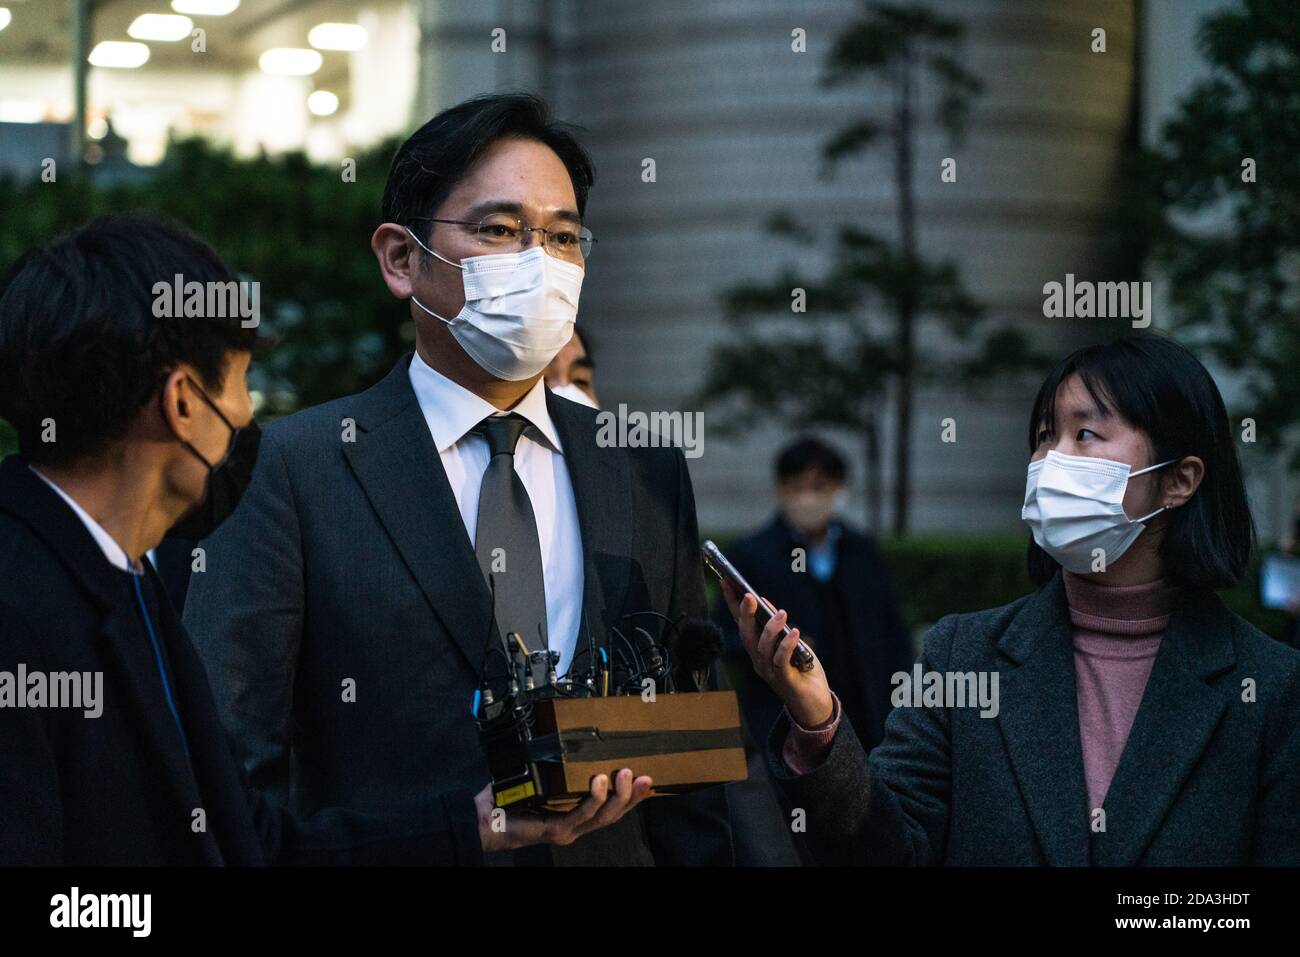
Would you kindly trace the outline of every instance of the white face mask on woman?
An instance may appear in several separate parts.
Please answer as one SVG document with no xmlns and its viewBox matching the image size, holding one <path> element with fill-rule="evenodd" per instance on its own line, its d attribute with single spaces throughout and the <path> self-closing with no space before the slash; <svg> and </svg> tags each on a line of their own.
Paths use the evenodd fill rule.
<svg viewBox="0 0 1300 957">
<path fill-rule="evenodd" d="M 541 372 L 572 337 L 584 272 L 581 266 L 554 258 L 540 245 L 519 252 L 468 257 L 458 264 L 429 249 L 408 227 L 407 231 L 421 248 L 442 261 L 461 269 L 466 301 L 459 315 L 449 320 L 432 311 L 412 295 L 411 299 L 422 310 L 446 323 L 459 344 L 480 367 L 499 379 L 514 381 L 525 380 Z"/>
<path fill-rule="evenodd" d="M 1127 464 L 1099 458 L 1075 456 L 1049 451 L 1045 458 L 1029 463 L 1022 518 L 1031 528 L 1035 542 L 1064 568 L 1078 574 L 1091 573 L 1096 557 L 1101 557 L 1107 566 L 1120 558 L 1145 528 L 1144 523 L 1167 508 L 1163 506 L 1140 519 L 1130 519 L 1124 511 L 1123 501 L 1129 479 L 1180 460 L 1174 459 L 1132 472 Z M 1093 556 L 1099 548 L 1102 555 Z"/>
</svg>

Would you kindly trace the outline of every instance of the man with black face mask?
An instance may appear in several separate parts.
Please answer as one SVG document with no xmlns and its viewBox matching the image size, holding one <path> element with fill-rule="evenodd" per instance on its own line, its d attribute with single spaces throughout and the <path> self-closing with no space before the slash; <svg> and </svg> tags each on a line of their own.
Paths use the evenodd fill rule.
<svg viewBox="0 0 1300 957">
<path fill-rule="evenodd" d="M 170 529 L 203 538 L 236 508 L 260 446 L 246 376 L 258 333 L 238 314 L 160 318 L 160 296 L 170 295 L 172 277 L 233 290 L 238 280 L 207 245 L 176 227 L 137 217 L 108 217 L 27 254 L 0 280 L 0 415 L 17 430 L 20 452 L 0 462 L 0 865 L 256 864 L 267 861 L 352 862 L 403 854 L 411 861 L 436 862 L 454 856 L 435 796 L 382 818 L 333 809 L 299 820 L 271 808 L 246 786 L 226 740 L 205 673 L 146 556 Z"/>
<path fill-rule="evenodd" d="M 200 398 L 206 402 L 231 432 L 231 438 L 226 452 L 218 462 L 212 464 L 192 445 L 186 443 L 187 448 L 210 471 L 205 496 L 190 513 L 171 528 L 163 542 L 150 552 L 149 556 L 174 607 L 179 614 L 183 609 L 197 543 L 212 533 L 221 522 L 233 512 L 244 489 L 250 481 L 262 433 L 253 419 L 243 428 L 236 428 L 199 387 L 191 379 L 191 384 Z"/>
</svg>

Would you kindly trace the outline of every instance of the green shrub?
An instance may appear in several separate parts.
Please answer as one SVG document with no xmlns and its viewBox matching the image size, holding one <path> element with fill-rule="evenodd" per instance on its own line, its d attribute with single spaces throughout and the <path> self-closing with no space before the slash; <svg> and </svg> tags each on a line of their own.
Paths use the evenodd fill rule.
<svg viewBox="0 0 1300 957">
<path fill-rule="evenodd" d="M 1026 569 L 1027 535 L 982 536 L 978 537 L 932 536 L 885 540 L 881 544 L 884 559 L 893 577 L 905 617 L 913 627 L 922 627 L 949 613 L 967 612 L 1002 605 L 1028 593 L 1033 588 Z M 1261 549 L 1256 554 L 1246 581 L 1234 588 L 1219 591 L 1226 606 L 1267 634 L 1281 639 L 1289 626 L 1289 619 L 1281 612 L 1264 609 L 1259 602 L 1259 560 L 1265 550 Z"/>
<path fill-rule="evenodd" d="M 344 179 L 342 167 L 311 164 L 302 154 L 238 159 L 223 149 L 195 138 L 172 144 L 165 161 L 143 180 L 104 184 L 61 172 L 57 184 L 0 179 L 0 271 L 26 251 L 107 212 L 158 213 L 180 221 L 208 241 L 243 278 L 259 282 L 263 328 L 280 337 L 278 346 L 255 362 L 249 383 L 266 398 L 258 416 L 267 419 L 364 389 L 387 373 L 399 355 L 413 347 L 414 331 L 406 308 L 387 293 L 369 248 L 369 238 L 380 221 L 381 196 L 395 142 L 356 155 L 355 178 Z"/>
<path fill-rule="evenodd" d="M 2 419 L 0 419 L 0 459 L 17 450 L 17 438 L 16 434 L 10 425 Z"/>
</svg>

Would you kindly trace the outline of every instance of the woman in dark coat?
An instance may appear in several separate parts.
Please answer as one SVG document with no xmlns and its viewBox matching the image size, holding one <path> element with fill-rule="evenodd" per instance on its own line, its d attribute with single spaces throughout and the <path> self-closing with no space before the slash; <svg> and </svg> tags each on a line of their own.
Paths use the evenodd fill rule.
<svg viewBox="0 0 1300 957">
<path fill-rule="evenodd" d="M 820 861 L 835 863 L 997 865 L 1300 865 L 1300 653 L 1262 634 L 1225 608 L 1214 589 L 1235 585 L 1245 573 L 1254 534 L 1232 430 L 1220 394 L 1208 372 L 1187 350 L 1168 339 L 1143 334 L 1080 350 L 1062 361 L 1044 382 L 1030 413 L 1028 476 L 1022 514 L 1033 534 L 1028 563 L 1039 590 L 1005 607 L 943 618 L 930 632 L 911 675 L 899 676 L 883 742 L 868 755 L 840 721 L 840 706 L 819 665 L 803 674 L 788 663 L 799 632 L 780 638 L 784 614 L 759 631 L 753 596 L 726 596 L 755 668 L 786 704 L 768 740 L 768 761 Z"/>
</svg>

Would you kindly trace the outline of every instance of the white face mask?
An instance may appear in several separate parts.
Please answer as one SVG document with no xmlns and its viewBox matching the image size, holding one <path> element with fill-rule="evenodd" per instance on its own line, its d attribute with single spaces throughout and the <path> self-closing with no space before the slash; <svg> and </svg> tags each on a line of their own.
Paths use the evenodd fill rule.
<svg viewBox="0 0 1300 957">
<path fill-rule="evenodd" d="M 470 257 L 457 264 L 426 247 L 408 227 L 407 231 L 422 249 L 446 263 L 461 269 L 466 301 L 459 314 L 450 320 L 438 315 L 413 296 L 412 301 L 421 309 L 448 324 L 457 342 L 480 367 L 499 379 L 514 381 L 524 380 L 541 372 L 572 337 L 584 272 L 583 267 L 551 257 L 540 244 L 521 252 Z"/>
<path fill-rule="evenodd" d="M 842 508 L 846 496 L 844 492 L 828 493 L 809 491 L 802 491 L 783 495 L 781 502 L 783 511 L 788 521 L 798 530 L 806 535 L 819 534 L 826 529 L 830 521 Z"/>
<path fill-rule="evenodd" d="M 1131 519 L 1124 513 L 1123 500 L 1129 479 L 1179 461 L 1174 459 L 1132 472 L 1127 464 L 1099 458 L 1075 456 L 1049 451 L 1045 458 L 1029 463 L 1022 517 L 1030 526 L 1035 542 L 1064 568 L 1079 575 L 1093 572 L 1095 557 L 1102 557 L 1107 567 L 1122 556 L 1145 528 L 1143 523 L 1166 509 L 1162 507 L 1139 519 Z M 1101 556 L 1093 556 L 1096 549 L 1101 549 Z"/>
<path fill-rule="evenodd" d="M 598 405 L 593 398 L 575 384 L 571 383 L 554 387 L 551 391 L 557 395 L 587 406 L 593 409 L 599 409 Z"/>
</svg>

